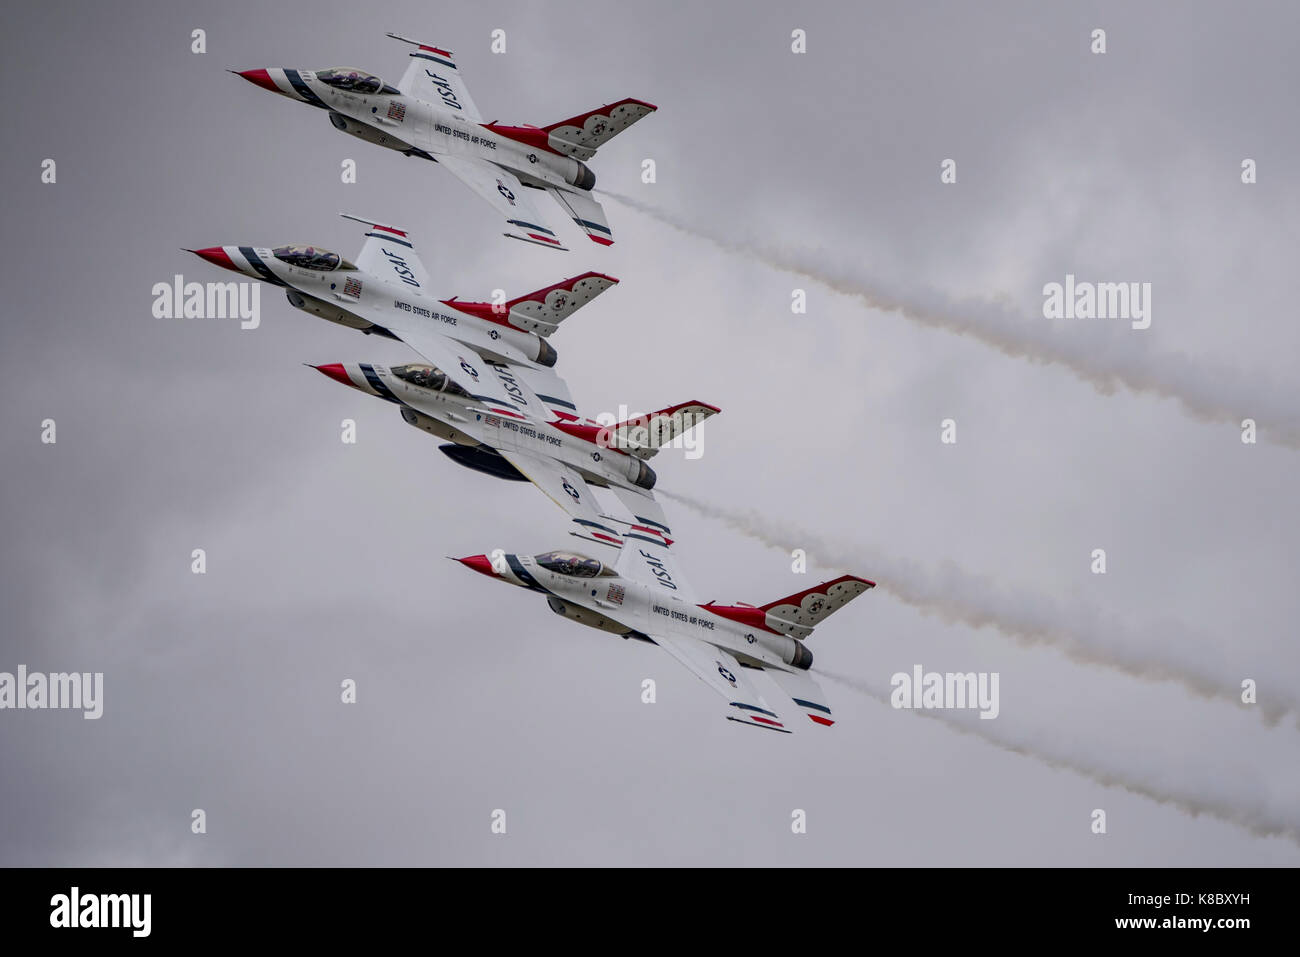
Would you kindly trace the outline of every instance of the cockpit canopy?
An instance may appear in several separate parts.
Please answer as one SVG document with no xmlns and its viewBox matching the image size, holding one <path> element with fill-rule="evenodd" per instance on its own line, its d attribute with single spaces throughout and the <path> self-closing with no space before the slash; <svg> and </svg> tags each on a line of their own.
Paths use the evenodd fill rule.
<svg viewBox="0 0 1300 957">
<path fill-rule="evenodd" d="M 614 575 L 613 571 L 606 569 L 600 561 L 580 554 L 561 551 L 552 551 L 535 556 L 536 563 L 541 567 L 556 573 L 581 578 L 592 578 L 602 575 Z"/>
<path fill-rule="evenodd" d="M 400 91 L 386 83 L 377 76 L 353 69 L 340 68 L 316 72 L 316 78 L 323 83 L 339 90 L 365 95 L 383 94 L 388 95 L 398 95 Z"/>
<path fill-rule="evenodd" d="M 432 366 L 423 364 L 406 364 L 392 367 L 390 371 L 399 378 L 416 386 L 433 391 L 444 391 L 460 395 L 468 395 L 464 390 L 439 370 Z"/>
<path fill-rule="evenodd" d="M 292 244 L 275 248 L 271 251 L 274 257 L 290 265 L 318 271 L 355 270 L 355 266 L 329 250 L 309 245 Z"/>
</svg>

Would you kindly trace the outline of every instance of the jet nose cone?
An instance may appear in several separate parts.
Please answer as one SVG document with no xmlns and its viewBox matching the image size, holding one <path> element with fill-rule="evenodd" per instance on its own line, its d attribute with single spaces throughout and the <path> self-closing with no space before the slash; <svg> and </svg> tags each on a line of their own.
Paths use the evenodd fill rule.
<svg viewBox="0 0 1300 957">
<path fill-rule="evenodd" d="M 268 69 L 254 69 L 256 70 L 236 71 L 231 71 L 242 77 L 252 83 L 270 91 L 278 93 L 281 92 L 270 75 Z"/>
<path fill-rule="evenodd" d="M 238 272 L 243 272 L 232 261 L 223 247 L 218 246 L 190 251 L 207 261 L 223 268 Z"/>
<path fill-rule="evenodd" d="M 480 554 L 463 558 L 457 559 L 460 563 L 473 570 L 490 577 L 497 577 L 491 562 L 486 555 Z"/>
<path fill-rule="evenodd" d="M 340 363 L 331 364 L 312 366 L 318 371 L 332 379 L 342 384 L 349 386 L 354 386 L 345 369 L 344 365 Z"/>
</svg>

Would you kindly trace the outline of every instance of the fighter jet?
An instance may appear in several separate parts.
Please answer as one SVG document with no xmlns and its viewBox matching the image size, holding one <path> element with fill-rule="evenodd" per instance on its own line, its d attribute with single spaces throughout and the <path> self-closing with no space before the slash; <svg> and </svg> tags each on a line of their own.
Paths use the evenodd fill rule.
<svg viewBox="0 0 1300 957">
<path fill-rule="evenodd" d="M 644 460 L 720 409 L 694 400 L 608 426 L 579 416 L 564 381 L 552 371 L 503 366 L 485 358 L 484 363 L 526 404 L 521 414 L 510 414 L 472 395 L 435 367 L 416 363 L 387 368 L 376 363 L 354 362 L 312 366 L 333 380 L 399 406 L 404 421 L 447 442 L 439 449 L 459 465 L 507 480 L 530 481 L 568 514 L 577 529 L 570 534 L 602 544 L 620 546 L 624 538 L 589 486 L 607 488 L 629 507 L 644 509 L 658 478 Z"/>
<path fill-rule="evenodd" d="M 563 550 L 529 556 L 496 552 L 456 559 L 469 568 L 491 578 L 542 593 L 553 612 L 595 629 L 659 646 L 727 700 L 727 720 L 789 734 L 794 728 L 767 702 L 746 676 L 745 670 L 764 672 L 797 710 L 819 726 L 832 726 L 834 719 L 826 695 L 808 672 L 814 658 L 806 643 L 816 625 L 876 583 L 848 574 L 763 605 L 697 603 L 672 551 L 674 536 L 656 502 L 644 501 L 632 513 L 635 519 L 623 534 L 623 542 L 613 567 L 585 555 Z"/>
<path fill-rule="evenodd" d="M 390 37 L 415 47 L 402 80 L 395 87 L 367 72 L 351 69 L 303 70 L 277 67 L 234 72 L 262 88 L 327 111 L 335 128 L 371 143 L 441 164 L 494 206 L 507 219 L 508 237 L 554 248 L 564 248 L 524 193 L 524 186 L 549 192 L 591 241 L 608 246 L 614 241 L 603 207 L 590 195 L 596 178 L 586 164 L 603 144 L 657 107 L 629 97 L 545 127 L 484 122 L 449 51 L 390 33 Z"/>
<path fill-rule="evenodd" d="M 622 539 L 607 525 L 587 482 L 619 492 L 653 489 L 657 476 L 644 460 L 719 409 L 702 402 L 683 403 L 609 426 L 580 416 L 566 382 L 553 369 L 559 355 L 547 340 L 571 314 L 618 281 L 593 271 L 499 304 L 436 298 L 428 292 L 430 280 L 408 231 L 344 213 L 344 217 L 367 225 L 366 241 L 355 264 L 322 247 L 308 245 L 211 247 L 192 251 L 214 264 L 285 288 L 288 301 L 298 309 L 351 328 L 405 342 L 427 361 L 390 368 L 369 363 L 335 364 L 316 367 L 331 378 L 399 405 L 405 421 L 452 443 L 443 449 L 456 463 L 503 478 L 529 479 L 570 515 L 582 536 L 613 545 Z"/>
<path fill-rule="evenodd" d="M 527 397 L 517 394 L 506 377 L 481 375 L 474 362 L 486 358 L 508 366 L 553 367 L 559 356 L 547 340 L 564 319 L 617 282 L 612 276 L 589 272 L 504 303 L 469 302 L 454 297 L 440 300 L 431 293 L 429 275 L 416 253 L 414 241 L 406 230 L 344 213 L 342 217 L 366 225 L 365 242 L 355 264 L 319 245 L 291 244 L 274 247 L 218 246 L 189 251 L 218 266 L 285 288 L 287 300 L 296 308 L 340 325 L 404 342 L 447 373 L 476 398 L 518 415 Z"/>
</svg>

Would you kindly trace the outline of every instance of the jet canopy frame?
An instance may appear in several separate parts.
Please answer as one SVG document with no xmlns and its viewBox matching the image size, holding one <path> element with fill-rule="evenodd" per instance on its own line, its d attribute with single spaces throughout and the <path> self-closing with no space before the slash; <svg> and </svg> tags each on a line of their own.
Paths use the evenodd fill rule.
<svg viewBox="0 0 1300 957">
<path fill-rule="evenodd" d="M 319 81 L 335 89 L 362 95 L 400 95 L 400 91 L 386 82 L 378 76 L 367 72 L 350 68 L 333 68 L 317 72 L 316 77 Z"/>
<path fill-rule="evenodd" d="M 356 270 L 356 266 L 344 259 L 338 254 L 318 246 L 307 244 L 287 244 L 272 249 L 272 255 L 277 259 L 291 266 L 317 271 Z"/>
</svg>

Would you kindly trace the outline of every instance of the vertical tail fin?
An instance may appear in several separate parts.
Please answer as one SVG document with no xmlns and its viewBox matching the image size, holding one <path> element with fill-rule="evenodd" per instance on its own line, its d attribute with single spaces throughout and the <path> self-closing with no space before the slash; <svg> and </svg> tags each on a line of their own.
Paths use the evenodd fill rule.
<svg viewBox="0 0 1300 957">
<path fill-rule="evenodd" d="M 542 337 L 548 337 L 556 331 L 563 320 L 619 281 L 611 276 L 595 272 L 588 272 L 513 299 L 501 304 L 463 301 L 458 299 L 442 300 L 443 304 L 472 315 L 498 322 L 504 321 L 515 327 Z"/>
<path fill-rule="evenodd" d="M 599 147 L 640 119 L 657 109 L 654 105 L 632 98 L 627 98 L 578 115 L 543 128 L 548 135 L 548 144 L 557 151 L 580 160 L 587 160 L 594 156 Z"/>
<path fill-rule="evenodd" d="M 852 575 L 845 575 L 764 605 L 756 607 L 751 605 L 721 606 L 711 602 L 704 607 L 721 616 L 802 640 L 810 636 L 816 625 L 857 596 L 874 587 L 874 582 Z"/>
<path fill-rule="evenodd" d="M 874 582 L 851 575 L 845 575 L 762 606 L 768 627 L 796 638 L 803 639 L 810 635 L 817 624 L 856 597 L 875 586 Z"/>
<path fill-rule="evenodd" d="M 612 234 L 605 211 L 599 202 L 590 195 L 576 190 L 547 186 L 547 190 L 570 216 L 578 227 L 594 242 L 600 245 L 608 246 L 613 244 Z"/>
</svg>

